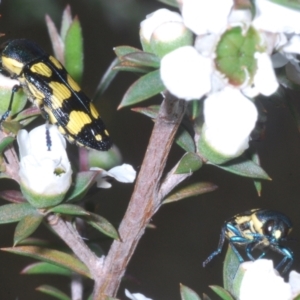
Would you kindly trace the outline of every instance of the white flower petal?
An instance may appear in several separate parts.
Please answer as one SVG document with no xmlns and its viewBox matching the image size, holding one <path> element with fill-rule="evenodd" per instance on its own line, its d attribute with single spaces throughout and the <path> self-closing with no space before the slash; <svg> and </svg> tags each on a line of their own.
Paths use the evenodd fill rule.
<svg viewBox="0 0 300 300">
<path fill-rule="evenodd" d="M 108 175 L 115 178 L 117 181 L 125 183 L 131 183 L 135 180 L 136 174 L 136 172 L 131 165 L 127 164 L 122 164 L 124 165 L 114 167 L 108 171 Z"/>
<path fill-rule="evenodd" d="M 300 16 L 300 12 L 271 2 L 267 0 L 255 0 L 256 10 L 256 15 L 253 21 L 253 25 L 258 29 L 264 30 L 266 31 L 278 33 L 282 32 L 289 33 L 300 33 L 300 21 L 299 23 Z"/>
<path fill-rule="evenodd" d="M 210 1 L 202 0 L 182 0 L 182 16 L 184 20 L 185 25 L 192 30 L 195 34 L 199 35 L 209 33 L 221 33 L 226 30 L 228 21 L 228 17 L 233 5 L 233 0 L 208 0 Z"/>
<path fill-rule="evenodd" d="M 136 293 L 130 293 L 126 288 L 125 290 L 125 294 L 129 299 L 134 300 L 153 300 L 150 298 L 148 298 L 143 295 L 144 294 Z"/>
<path fill-rule="evenodd" d="M 289 284 L 284 282 L 283 278 L 277 275 L 277 271 L 274 270 L 272 261 L 264 259 L 258 259 L 257 261 L 244 263 L 243 265 L 247 266 L 247 269 L 243 278 L 240 289 L 240 300 L 264 300 L 268 299 L 277 300 L 292 300 L 292 295 L 291 288 Z"/>
<path fill-rule="evenodd" d="M 228 87 L 221 91 L 213 94 L 206 99 L 204 103 L 204 114 L 205 122 L 202 129 L 203 137 L 207 143 L 219 153 L 229 157 L 234 157 L 239 156 L 242 152 L 248 148 L 249 135 L 255 126 L 258 114 L 255 105 L 250 100 L 243 96 L 239 90 Z"/>
<path fill-rule="evenodd" d="M 252 93 L 250 93 L 250 89 L 246 92 L 249 97 L 253 97 L 259 94 L 260 93 L 266 96 L 269 96 L 276 92 L 279 86 L 273 67 L 272 62 L 268 54 L 266 53 L 261 53 L 257 52 L 255 53 L 255 57 L 257 60 L 257 70 L 255 74 L 254 79 L 252 91 Z"/>
<path fill-rule="evenodd" d="M 300 294 L 300 274 L 295 271 L 291 271 L 289 275 L 289 284 L 290 284 L 293 296 L 293 299 L 298 295 Z"/>
<path fill-rule="evenodd" d="M 187 100 L 199 99 L 211 90 L 211 81 L 210 76 L 212 72 L 212 64 L 211 59 L 201 56 L 194 47 L 186 46 L 177 49 L 164 56 L 161 61 L 160 75 L 163 82 L 166 87 L 171 93 L 179 98 Z"/>
<path fill-rule="evenodd" d="M 160 25 L 166 22 L 181 22 L 182 24 L 182 18 L 180 14 L 176 12 L 173 12 L 167 9 L 160 9 L 156 11 L 148 15 L 147 15 L 145 20 L 141 22 L 140 27 L 140 34 L 146 41 L 150 42 L 151 37 L 154 30 Z"/>
<path fill-rule="evenodd" d="M 291 53 L 300 54 L 300 36 L 298 35 L 293 35 L 292 37 L 282 49 L 283 51 L 287 53 Z"/>
</svg>

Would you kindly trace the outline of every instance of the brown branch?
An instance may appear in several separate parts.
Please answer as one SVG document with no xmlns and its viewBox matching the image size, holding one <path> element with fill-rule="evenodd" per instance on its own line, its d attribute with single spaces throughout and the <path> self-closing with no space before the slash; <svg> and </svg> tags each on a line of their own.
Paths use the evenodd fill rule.
<svg viewBox="0 0 300 300">
<path fill-rule="evenodd" d="M 144 159 L 130 202 L 124 217 L 120 225 L 119 230 L 121 241 L 114 241 L 104 262 L 104 266 L 97 275 L 95 279 L 94 296 L 93 300 L 103 300 L 110 296 L 115 296 L 130 259 L 133 254 L 138 242 L 143 234 L 147 225 L 156 211 L 157 211 L 161 204 L 161 199 L 158 194 L 159 194 L 160 183 L 162 175 L 175 135 L 180 124 L 186 108 L 186 102 L 173 97 L 168 93 L 161 106 L 158 114 Z"/>
<path fill-rule="evenodd" d="M 99 269 L 101 269 L 103 264 L 102 259 L 96 256 L 94 252 L 92 252 L 89 248 L 84 242 L 82 238 L 71 223 L 54 214 L 49 214 L 47 218 L 48 223 L 51 227 L 57 234 L 71 249 L 78 258 L 86 265 L 90 272 L 93 278 L 99 273 Z"/>
<path fill-rule="evenodd" d="M 7 175 L 7 177 L 12 179 L 19 183 L 20 183 L 19 172 L 19 160 L 15 150 L 13 146 L 9 146 L 4 152 L 5 157 L 5 161 L 3 161 L 4 167 L 3 173 Z M 0 130 L 0 141 L 4 138 L 8 136 L 10 136 L 4 132 Z"/>
</svg>

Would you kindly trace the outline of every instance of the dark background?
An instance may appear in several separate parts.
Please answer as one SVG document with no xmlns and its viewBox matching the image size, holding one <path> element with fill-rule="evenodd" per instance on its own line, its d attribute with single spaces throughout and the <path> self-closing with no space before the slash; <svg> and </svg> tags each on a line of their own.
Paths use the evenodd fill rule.
<svg viewBox="0 0 300 300">
<path fill-rule="evenodd" d="M 205 166 L 190 178 L 189 182 L 205 180 L 216 183 L 220 188 L 215 192 L 164 206 L 154 217 L 152 222 L 157 227 L 146 231 L 128 268 L 128 279 L 121 285 L 119 297 L 124 300 L 124 287 L 128 288 L 131 292 L 140 292 L 153 299 L 169 299 L 180 300 L 179 283 L 185 284 L 200 294 L 204 292 L 217 299 L 207 286 L 213 284 L 222 285 L 222 263 L 225 251 L 203 270 L 202 261 L 217 247 L 220 229 L 224 220 L 242 211 L 258 207 L 276 209 L 286 214 L 293 220 L 294 226 L 292 237 L 296 240 L 289 244 L 295 255 L 294 269 L 300 271 L 299 264 L 300 248 L 299 239 L 300 225 L 299 221 L 300 167 L 299 153 L 300 149 L 299 133 L 286 106 L 281 103 L 269 100 L 264 102 L 267 113 L 265 140 L 252 142 L 252 146 L 258 150 L 263 167 L 272 178 L 272 182 L 263 182 L 262 197 L 258 197 L 251 179 L 239 177 L 211 166 Z M 153 0 L 69 0 L 2 0 L 0 7 L 0 32 L 7 34 L 2 40 L 14 38 L 28 38 L 34 40 L 50 53 L 52 51 L 44 19 L 47 12 L 59 27 L 63 9 L 69 2 L 74 16 L 78 15 L 83 27 L 85 59 L 85 70 L 82 87 L 88 95 L 92 96 L 102 75 L 114 57 L 113 46 L 130 45 L 140 48 L 138 34 L 140 21 L 147 15 L 162 5 Z M 116 111 L 123 94 L 136 77 L 131 74 L 124 73 L 119 75 L 99 102 L 100 112 L 115 142 L 121 150 L 126 163 L 130 163 L 138 170 L 141 164 L 153 124 L 149 119 L 131 111 L 127 108 Z M 49 276 L 35 276 L 19 275 L 20 270 L 34 260 L 11 254 L 0 252 L 0 299 L 15 300 L 53 299 L 34 291 L 35 287 L 45 283 L 54 285 L 68 292 L 69 281 L 65 278 L 57 278 Z M 98 213 L 117 225 L 124 213 L 132 191 L 133 186 L 115 183 L 112 189 L 103 191 L 97 196 Z M 0 226 L 0 247 L 12 247 L 14 224 Z M 182 153 L 175 145 L 169 163 L 171 167 Z M 39 229 L 36 235 L 42 238 L 54 238 L 47 230 Z M 1 181 L 0 189 L 5 189 L 10 185 L 10 181 Z M 103 248 L 108 247 L 108 242 L 103 242 Z M 298 95 L 293 95 L 296 102 Z"/>
</svg>

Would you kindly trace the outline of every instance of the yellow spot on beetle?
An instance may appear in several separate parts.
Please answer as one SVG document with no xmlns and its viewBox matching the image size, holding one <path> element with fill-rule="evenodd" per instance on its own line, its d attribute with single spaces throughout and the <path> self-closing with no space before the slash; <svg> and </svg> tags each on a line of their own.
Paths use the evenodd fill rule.
<svg viewBox="0 0 300 300">
<path fill-rule="evenodd" d="M 2 66 L 11 73 L 14 74 L 20 75 L 24 67 L 24 65 L 23 63 L 16 60 L 15 59 L 3 56 L 2 57 Z"/>
<path fill-rule="evenodd" d="M 90 111 L 93 117 L 96 119 L 99 117 L 99 114 L 95 107 L 91 102 L 90 104 Z"/>
<path fill-rule="evenodd" d="M 42 62 L 40 62 L 33 64 L 30 68 L 30 70 L 34 73 L 38 73 L 36 74 L 42 75 L 46 77 L 51 77 L 52 75 L 52 71 L 46 64 Z"/>
<path fill-rule="evenodd" d="M 49 85 L 52 89 L 51 102 L 52 100 L 52 108 L 55 109 L 61 108 L 62 106 L 63 101 L 68 100 L 71 96 L 71 92 L 69 88 L 65 85 L 61 83 L 52 81 L 54 82 L 50 82 Z"/>
<path fill-rule="evenodd" d="M 83 126 L 91 123 L 92 121 L 90 117 L 87 113 L 80 111 L 73 111 L 70 113 L 69 120 L 69 121 L 66 127 L 67 127 L 67 129 L 72 135 L 76 135 L 81 131 Z"/>
<path fill-rule="evenodd" d="M 100 134 L 96 134 L 95 137 L 96 140 L 98 141 L 102 141 L 102 136 Z"/>
<path fill-rule="evenodd" d="M 52 56 L 49 56 L 49 60 L 53 63 L 56 68 L 61 69 L 63 68 L 61 64 L 57 59 Z"/>
<path fill-rule="evenodd" d="M 79 92 L 81 90 L 79 86 L 72 77 L 68 74 L 67 77 L 67 81 L 70 86 L 75 92 Z"/>
<path fill-rule="evenodd" d="M 107 130 L 105 128 L 104 132 L 108 137 L 109 135 L 109 134 Z"/>
<path fill-rule="evenodd" d="M 38 89 L 35 85 L 29 82 L 26 82 L 27 84 L 28 89 L 30 93 L 31 93 L 33 97 L 36 101 L 39 106 L 43 104 L 43 101 L 45 97 L 43 93 L 39 90 Z"/>
</svg>

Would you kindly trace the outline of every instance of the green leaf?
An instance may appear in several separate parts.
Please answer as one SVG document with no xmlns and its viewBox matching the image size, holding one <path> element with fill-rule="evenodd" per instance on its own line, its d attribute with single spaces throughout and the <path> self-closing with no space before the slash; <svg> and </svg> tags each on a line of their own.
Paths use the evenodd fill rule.
<svg viewBox="0 0 300 300">
<path fill-rule="evenodd" d="M 41 246 L 39 247 L 49 247 L 53 244 L 48 241 L 37 238 L 36 238 L 31 237 L 27 238 L 23 240 L 19 243 L 19 246 L 22 245 Z"/>
<path fill-rule="evenodd" d="M 56 288 L 49 285 L 42 285 L 38 287 L 37 286 L 36 290 L 48 295 L 52 296 L 57 299 L 62 300 L 71 300 L 71 298 L 63 292 Z"/>
<path fill-rule="evenodd" d="M 223 288 L 219 286 L 214 285 L 210 285 L 212 286 L 209 286 L 212 290 L 224 300 L 234 300 L 234 299 L 230 294 L 229 292 L 228 292 Z"/>
<path fill-rule="evenodd" d="M 100 98 L 114 79 L 118 72 L 119 71 L 114 69 L 115 67 L 119 62 L 118 58 L 115 58 L 109 66 L 108 68 L 102 77 L 97 87 L 96 92 L 93 98 L 94 100 Z"/>
<path fill-rule="evenodd" d="M 189 132 L 181 125 L 178 130 L 176 134 L 175 141 L 179 146 L 187 152 L 195 152 L 195 143 Z"/>
<path fill-rule="evenodd" d="M 82 216 L 89 215 L 90 213 L 88 212 L 83 208 L 79 206 L 71 204 L 60 204 L 48 210 L 51 212 L 63 214 L 67 215 Z"/>
<path fill-rule="evenodd" d="M 92 185 L 96 182 L 96 179 L 99 173 L 95 171 L 87 171 L 85 172 L 80 172 L 76 174 L 76 176 L 74 184 L 71 188 L 68 193 L 65 201 L 78 201 L 82 199 L 86 194 L 89 190 Z"/>
<path fill-rule="evenodd" d="M 124 96 L 118 108 L 120 108 L 138 103 L 151 97 L 163 91 L 165 88 L 160 78 L 160 75 L 159 70 L 155 70 L 141 77 L 131 85 L 131 86 L 127 91 Z"/>
<path fill-rule="evenodd" d="M 259 180 L 254 180 L 254 185 L 258 194 L 258 196 L 261 196 L 262 186 L 262 182 Z M 259 157 L 257 153 L 254 153 L 252 156 L 252 161 L 258 165 L 260 166 L 260 161 Z"/>
<path fill-rule="evenodd" d="M 13 133 L 15 135 L 17 134 L 20 129 L 22 129 L 22 127 L 19 122 L 15 121 L 3 121 L 1 124 L 3 129 L 5 129 L 5 131 Z"/>
<path fill-rule="evenodd" d="M 225 258 L 223 268 L 223 278 L 224 288 L 229 291 L 231 292 L 235 291 L 233 286 L 236 275 L 240 265 L 240 262 L 237 256 L 232 249 L 232 248 L 229 244 L 228 247 Z"/>
<path fill-rule="evenodd" d="M 271 180 L 271 179 L 268 175 L 260 166 L 256 164 L 252 161 L 243 156 L 222 165 L 218 165 L 212 164 L 217 167 L 232 173 L 242 176 L 259 179 Z M 211 164 L 213 163 L 208 163 Z"/>
<path fill-rule="evenodd" d="M 21 219 L 19 223 L 18 223 L 14 233 L 14 246 L 18 244 L 21 241 L 28 237 L 38 228 L 41 223 L 43 219 L 43 216 L 38 214 L 36 210 L 36 214 L 28 215 Z"/>
<path fill-rule="evenodd" d="M 44 262 L 37 262 L 39 263 L 35 263 L 31 264 L 25 268 L 19 273 L 24 274 L 30 275 L 43 274 L 50 274 L 66 276 L 71 276 L 72 274 L 72 272 L 68 269 L 60 267 L 50 263 Z"/>
<path fill-rule="evenodd" d="M 15 138 L 11 136 L 6 136 L 8 137 L 5 137 L 1 140 L 0 145 L 0 154 L 2 154 L 7 147 L 11 145 L 12 145 L 13 141 L 14 143 Z"/>
<path fill-rule="evenodd" d="M 114 239 L 119 240 L 120 240 L 119 237 L 118 231 L 114 228 L 112 224 L 104 218 L 96 214 L 92 213 L 89 213 L 91 214 L 83 219 L 90 225 L 104 234 Z"/>
<path fill-rule="evenodd" d="M 177 0 L 157 0 L 160 2 L 171 6 L 177 8 L 179 7 L 178 4 Z"/>
<path fill-rule="evenodd" d="M 118 59 L 122 60 L 120 61 L 127 61 L 137 66 L 144 66 L 154 68 L 156 69 L 160 67 L 160 58 L 154 54 L 140 51 L 136 51 L 138 52 L 134 52 L 124 55 Z"/>
<path fill-rule="evenodd" d="M 178 201 L 186 198 L 200 195 L 205 193 L 214 191 L 219 187 L 214 184 L 209 182 L 202 182 L 200 183 L 194 183 L 180 189 L 172 193 L 165 198 L 162 203 L 165 204 Z"/>
<path fill-rule="evenodd" d="M 56 250 L 35 246 L 19 246 L 15 247 L 1 248 L 1 250 L 20 255 L 27 256 L 43 261 L 54 264 L 58 266 L 66 268 L 84 276 L 91 278 L 91 276 L 86 266 L 79 260 L 73 256 L 69 254 Z"/>
<path fill-rule="evenodd" d="M 8 204 L 0 206 L 0 224 L 3 224 L 17 222 L 21 220 L 23 218 L 28 215 L 31 215 L 36 213 L 36 209 L 33 207 L 28 203 L 14 203 L 12 204 Z"/>
<path fill-rule="evenodd" d="M 300 295 L 299 295 L 297 296 L 292 300 L 300 300 Z"/>
<path fill-rule="evenodd" d="M 290 8 L 297 11 L 300 11 L 300 1 L 298 0 L 269 0 L 269 1 L 280 5 L 284 7 Z"/>
<path fill-rule="evenodd" d="M 189 152 L 185 154 L 184 155 L 179 162 L 176 169 L 175 174 L 181 174 L 190 173 L 194 172 L 198 170 L 202 167 L 202 160 L 198 154 L 190 152 Z"/>
<path fill-rule="evenodd" d="M 201 299 L 193 290 L 188 287 L 181 284 L 180 283 L 180 288 L 181 300 L 201 300 Z"/>
<path fill-rule="evenodd" d="M 82 76 L 83 72 L 83 42 L 82 31 L 81 26 L 79 20 L 75 17 L 70 27 L 67 32 L 65 39 L 65 66 L 71 76 L 77 83 L 81 83 Z"/>
<path fill-rule="evenodd" d="M 18 122 L 29 118 L 34 119 L 38 116 L 41 115 L 41 112 L 39 108 L 35 106 L 33 106 L 29 108 L 24 110 L 17 115 L 14 119 L 14 121 L 18 121 Z M 22 123 L 23 125 L 23 122 Z"/>
<path fill-rule="evenodd" d="M 145 74 L 150 72 L 153 71 L 153 68 L 151 68 L 143 66 L 139 66 L 127 61 L 121 61 L 123 62 L 118 62 L 118 63 L 114 68 L 113 70 L 117 72 L 122 71 L 128 72 L 141 73 Z"/>
<path fill-rule="evenodd" d="M 3 190 L 5 191 L 0 191 L 0 198 L 4 199 L 4 200 L 16 203 L 22 203 L 26 202 L 26 200 L 20 191 L 14 190 Z"/>
<path fill-rule="evenodd" d="M 120 59 L 123 58 L 121 57 L 130 53 L 141 52 L 143 51 L 141 50 L 140 49 L 129 46 L 118 46 L 113 49 L 117 57 Z"/>
<path fill-rule="evenodd" d="M 211 300 L 207 295 L 203 293 L 203 300 Z"/>
<path fill-rule="evenodd" d="M 72 19 L 72 15 L 70 5 L 67 5 L 63 12 L 62 18 L 61 25 L 60 35 L 62 40 L 64 41 L 66 37 L 67 33 L 69 29 L 72 24 L 73 20 Z"/>
<path fill-rule="evenodd" d="M 131 109 L 132 111 L 140 113 L 153 119 L 155 119 L 157 117 L 160 107 L 159 105 L 151 105 L 153 106 L 145 107 L 136 107 Z"/>
</svg>

